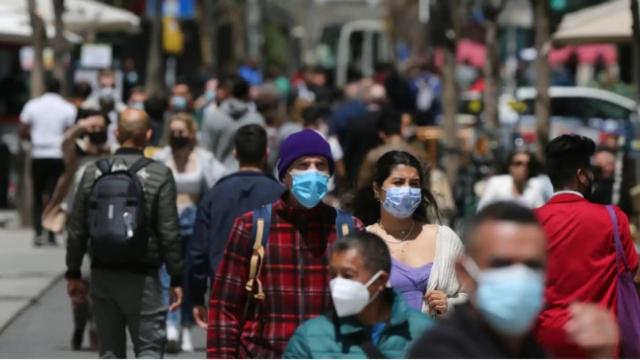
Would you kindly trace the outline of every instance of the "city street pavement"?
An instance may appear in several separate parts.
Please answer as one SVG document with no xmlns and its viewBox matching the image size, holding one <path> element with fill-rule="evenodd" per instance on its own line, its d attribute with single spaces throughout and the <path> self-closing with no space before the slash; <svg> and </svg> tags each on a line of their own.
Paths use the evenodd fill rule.
<svg viewBox="0 0 640 360">
<path fill-rule="evenodd" d="M 98 354 L 87 349 L 88 345 L 88 336 L 85 336 L 84 350 L 73 352 L 70 346 L 72 327 L 72 319 L 70 302 L 66 294 L 64 279 L 59 279 L 52 288 L 43 295 L 41 299 L 32 305 L 17 318 L 4 332 L 0 333 L 0 358 L 96 358 Z M 205 332 L 199 328 L 192 328 L 193 342 L 197 352 L 191 353 L 181 353 L 176 356 L 167 354 L 166 358 L 205 358 Z M 132 347 L 128 338 L 129 349 L 128 358 L 134 357 Z"/>
<path fill-rule="evenodd" d="M 17 229 L 17 213 L 4 211 L 0 215 L 0 223 L 4 225 L 0 229 L 0 334 L 20 312 L 39 299 L 42 293 L 57 279 L 64 273 L 64 249 L 60 247 L 47 247 L 36 248 L 32 246 L 33 231 L 29 229 Z"/>
<path fill-rule="evenodd" d="M 70 342 L 72 329 L 72 317 L 70 303 L 65 291 L 65 283 L 62 277 L 65 269 L 64 260 L 65 253 L 63 241 L 59 241 L 59 247 L 47 246 L 36 248 L 32 245 L 33 231 L 29 229 L 18 229 L 17 213 L 9 211 L 0 211 L 0 358 L 95 358 L 98 354 L 88 351 L 71 352 Z M 205 358 L 205 333 L 198 328 L 193 328 L 193 339 L 197 352 L 189 354 L 179 354 L 179 358 Z M 89 344 L 87 335 L 85 346 Z M 130 348 L 130 358 L 134 354 Z"/>
</svg>

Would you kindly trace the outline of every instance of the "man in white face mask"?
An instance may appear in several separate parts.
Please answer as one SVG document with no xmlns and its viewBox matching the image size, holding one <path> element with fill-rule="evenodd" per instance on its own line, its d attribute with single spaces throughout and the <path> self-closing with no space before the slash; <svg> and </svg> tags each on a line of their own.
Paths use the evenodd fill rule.
<svg viewBox="0 0 640 360">
<path fill-rule="evenodd" d="M 387 287 L 391 266 L 391 258 L 388 248 L 381 238 L 371 233 L 361 233 L 338 240 L 332 248 L 330 263 L 331 280 L 330 285 L 334 310 L 305 323 L 298 328 L 291 339 L 283 356 L 285 358 L 404 358 L 409 345 L 427 329 L 433 325 L 432 320 L 420 312 L 409 308 L 400 294 Z"/>
<path fill-rule="evenodd" d="M 544 231 L 531 210 L 514 203 L 499 202 L 484 208 L 475 219 L 466 241 L 467 255 L 457 262 L 458 278 L 471 295 L 469 304 L 458 308 L 451 318 L 447 319 L 425 334 L 410 353 L 410 358 L 547 358 L 547 353 L 531 334 L 538 315 L 544 306 L 544 280 L 546 264 L 545 248 L 546 240 Z M 580 345 L 589 357 L 614 357 L 619 337 L 619 333 L 616 321 L 611 314 L 593 304 L 575 303 L 570 307 L 571 317 L 565 329 L 574 342 Z"/>
</svg>

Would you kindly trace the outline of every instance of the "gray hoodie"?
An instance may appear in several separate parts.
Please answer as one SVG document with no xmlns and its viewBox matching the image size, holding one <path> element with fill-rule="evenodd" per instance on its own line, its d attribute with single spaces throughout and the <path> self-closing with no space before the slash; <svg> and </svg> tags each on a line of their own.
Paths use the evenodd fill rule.
<svg viewBox="0 0 640 360">
<path fill-rule="evenodd" d="M 257 112 L 253 103 L 244 101 L 234 98 L 230 98 L 222 103 L 219 108 L 213 110 L 206 113 L 202 127 L 202 146 L 212 152 L 217 159 L 222 162 L 226 169 L 230 172 L 237 170 L 238 164 L 233 155 L 235 133 L 241 127 L 245 125 L 252 124 L 265 125 L 262 115 Z"/>
</svg>

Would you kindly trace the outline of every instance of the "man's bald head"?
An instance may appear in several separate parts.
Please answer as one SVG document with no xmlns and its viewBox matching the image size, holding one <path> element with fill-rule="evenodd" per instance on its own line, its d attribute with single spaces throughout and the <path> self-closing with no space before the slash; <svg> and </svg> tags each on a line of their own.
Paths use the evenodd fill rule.
<svg viewBox="0 0 640 360">
<path fill-rule="evenodd" d="M 118 127 L 116 135 L 118 140 L 121 145 L 130 144 L 136 147 L 145 147 L 151 136 L 150 120 L 145 111 L 137 109 L 128 108 L 121 113 L 119 118 Z"/>
</svg>

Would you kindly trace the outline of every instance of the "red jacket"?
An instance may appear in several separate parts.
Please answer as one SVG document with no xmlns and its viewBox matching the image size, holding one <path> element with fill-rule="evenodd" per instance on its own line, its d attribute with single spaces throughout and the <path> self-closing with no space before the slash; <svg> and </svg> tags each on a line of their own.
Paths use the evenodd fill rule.
<svg viewBox="0 0 640 360">
<path fill-rule="evenodd" d="M 209 358 L 234 358 L 239 344 L 241 358 L 280 358 L 290 338 L 300 323 L 329 311 L 332 307 L 329 284 L 329 250 L 336 238 L 335 224 L 336 212 L 334 208 L 321 204 L 310 210 L 289 207 L 282 199 L 272 205 L 272 217 L 268 243 L 265 248 L 264 265 L 260 276 L 266 299 L 259 303 L 256 313 L 249 317 L 243 331 L 241 345 L 237 340 L 239 323 L 247 295 L 245 287 L 250 267 L 250 259 L 254 242 L 252 235 L 252 211 L 237 219 L 231 231 L 227 247 L 212 286 L 207 337 L 207 354 Z M 363 231 L 362 223 L 354 217 L 355 231 Z"/>
<path fill-rule="evenodd" d="M 541 344 L 552 354 L 557 357 L 584 357 L 582 350 L 568 340 L 564 328 L 569 316 L 567 308 L 573 301 L 595 303 L 616 313 L 616 288 L 618 280 L 618 273 L 623 271 L 623 264 L 616 270 L 616 260 L 611 219 L 605 206 L 592 203 L 575 194 L 561 194 L 555 196 L 545 205 L 535 211 L 547 234 L 547 269 L 545 293 L 545 308 L 539 316 L 535 334 Z M 638 266 L 638 257 L 630 233 L 628 218 L 619 208 L 615 207 L 621 241 L 631 270 L 635 273 Z"/>
</svg>

